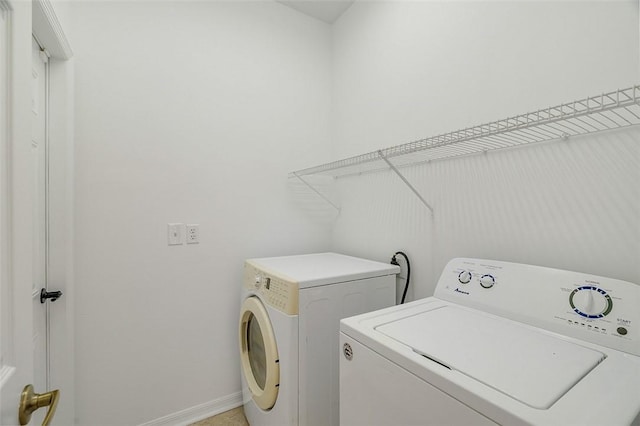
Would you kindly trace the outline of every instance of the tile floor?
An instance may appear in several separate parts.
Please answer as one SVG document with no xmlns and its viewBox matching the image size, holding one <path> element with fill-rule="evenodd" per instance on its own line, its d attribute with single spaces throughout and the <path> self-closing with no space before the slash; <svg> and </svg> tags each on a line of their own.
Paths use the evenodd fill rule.
<svg viewBox="0 0 640 426">
<path fill-rule="evenodd" d="M 239 407 L 228 411 L 192 424 L 191 426 L 249 426 L 249 425 L 244 415 L 243 408 Z"/>
</svg>

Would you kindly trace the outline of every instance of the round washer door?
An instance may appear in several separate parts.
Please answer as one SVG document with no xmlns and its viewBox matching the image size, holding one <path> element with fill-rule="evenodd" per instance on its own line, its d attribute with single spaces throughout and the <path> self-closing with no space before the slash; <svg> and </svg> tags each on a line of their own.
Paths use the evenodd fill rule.
<svg viewBox="0 0 640 426">
<path fill-rule="evenodd" d="M 241 309 L 239 333 L 242 372 L 247 382 L 253 398 L 257 405 L 264 410 L 270 410 L 275 404 L 278 394 L 280 375 L 279 361 L 276 340 L 266 309 L 256 296 L 245 299 Z"/>
</svg>

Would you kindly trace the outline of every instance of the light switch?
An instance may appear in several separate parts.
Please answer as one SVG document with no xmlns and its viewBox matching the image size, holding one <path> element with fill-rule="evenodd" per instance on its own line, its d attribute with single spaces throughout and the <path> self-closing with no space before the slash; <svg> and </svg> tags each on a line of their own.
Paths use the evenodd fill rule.
<svg viewBox="0 0 640 426">
<path fill-rule="evenodd" d="M 168 223 L 168 245 L 179 245 L 184 244 L 184 224 L 180 223 Z"/>
</svg>

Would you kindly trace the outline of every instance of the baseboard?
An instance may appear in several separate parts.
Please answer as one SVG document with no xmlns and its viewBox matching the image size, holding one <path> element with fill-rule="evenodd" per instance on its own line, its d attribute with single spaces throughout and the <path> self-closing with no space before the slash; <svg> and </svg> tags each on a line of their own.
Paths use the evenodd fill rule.
<svg viewBox="0 0 640 426">
<path fill-rule="evenodd" d="M 185 426 L 198 421 L 221 413 L 232 409 L 242 405 L 242 392 L 237 392 L 206 403 L 205 403 L 177 412 L 168 415 L 139 425 L 140 426 Z"/>
</svg>

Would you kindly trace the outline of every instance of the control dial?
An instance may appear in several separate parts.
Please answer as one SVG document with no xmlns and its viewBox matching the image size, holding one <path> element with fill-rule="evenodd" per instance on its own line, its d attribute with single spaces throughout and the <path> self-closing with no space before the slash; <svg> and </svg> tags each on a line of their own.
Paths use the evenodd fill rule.
<svg viewBox="0 0 640 426">
<path fill-rule="evenodd" d="M 472 278 L 472 275 L 470 271 L 463 270 L 463 271 L 459 273 L 458 278 L 459 282 L 463 284 L 466 284 L 470 282 Z"/>
<path fill-rule="evenodd" d="M 594 286 L 581 286 L 573 291 L 569 297 L 569 302 L 572 309 L 578 314 L 587 318 L 602 318 L 611 312 L 613 305 L 611 297 L 603 290 Z"/>
<path fill-rule="evenodd" d="M 481 276 L 480 281 L 480 285 L 484 288 L 492 288 L 495 283 L 495 279 L 492 275 L 488 274 L 486 274 Z"/>
<path fill-rule="evenodd" d="M 256 289 L 260 287 L 262 281 L 262 277 L 259 275 L 255 275 L 254 284 L 254 285 Z"/>
</svg>

